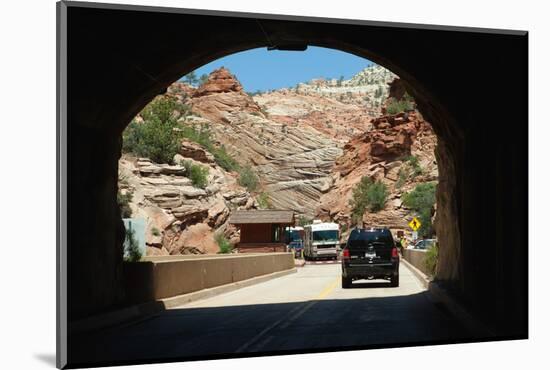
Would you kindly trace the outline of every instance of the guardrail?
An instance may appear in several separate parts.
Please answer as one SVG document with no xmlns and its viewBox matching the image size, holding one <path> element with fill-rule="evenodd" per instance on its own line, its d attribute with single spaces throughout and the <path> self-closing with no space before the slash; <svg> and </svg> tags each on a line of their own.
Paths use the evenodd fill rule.
<svg viewBox="0 0 550 370">
<path fill-rule="evenodd" d="M 264 253 L 260 254 L 199 255 L 175 256 L 164 256 L 146 257 L 143 261 L 123 264 L 125 281 L 126 297 L 127 302 L 133 304 L 158 300 L 220 286 L 280 271 L 294 269 L 294 259 L 292 253 Z"/>
<path fill-rule="evenodd" d="M 403 258 L 412 265 L 426 275 L 429 276 L 430 274 L 424 263 L 426 255 L 426 250 L 412 249 L 403 249 L 402 252 Z"/>
</svg>

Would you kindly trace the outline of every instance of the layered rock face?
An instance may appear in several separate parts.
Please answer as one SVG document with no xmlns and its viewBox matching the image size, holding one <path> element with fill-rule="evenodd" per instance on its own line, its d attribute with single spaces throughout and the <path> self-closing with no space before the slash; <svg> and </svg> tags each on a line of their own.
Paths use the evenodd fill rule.
<svg viewBox="0 0 550 370">
<path fill-rule="evenodd" d="M 341 102 L 335 99 L 318 95 L 312 92 L 306 94 L 287 89 L 282 89 L 272 92 L 254 96 L 254 100 L 265 110 L 271 120 L 278 123 L 300 127 L 311 127 L 325 137 L 334 141 L 339 144 L 344 144 L 352 137 L 368 128 L 372 117 L 363 106 L 359 105 Z"/>
<path fill-rule="evenodd" d="M 389 191 L 389 195 L 384 209 L 376 213 L 366 212 L 363 217 L 364 225 L 385 226 L 395 229 L 406 229 L 412 213 L 402 205 L 401 195 L 411 190 L 419 183 L 438 180 L 438 172 L 435 157 L 436 137 L 430 125 L 415 111 L 411 111 L 392 115 L 384 115 L 372 120 L 372 129 L 354 137 L 344 146 L 344 153 L 336 162 L 333 172 L 334 185 L 329 192 L 322 196 L 318 210 L 318 214 L 321 218 L 334 220 L 342 224 L 351 225 L 351 207 L 349 203 L 352 197 L 353 188 L 358 184 L 363 176 L 367 176 L 374 180 L 379 180 L 386 184 Z M 423 173 L 413 176 L 409 176 L 400 180 L 400 171 L 406 171 L 410 174 L 412 170 L 408 161 L 409 156 L 415 156 Z"/>
<path fill-rule="evenodd" d="M 216 123 L 231 123 L 234 119 L 234 115 L 239 113 L 248 114 L 253 114 L 262 117 L 264 117 L 259 106 L 254 102 L 250 96 L 245 93 L 239 81 L 226 69 L 222 67 L 210 74 L 207 82 L 203 84 L 191 94 L 191 103 L 195 112 L 199 112 L 202 117 L 210 120 Z"/>
<path fill-rule="evenodd" d="M 214 156 L 198 144 L 183 139 L 175 164 L 185 159 L 209 167 L 208 185 L 204 190 L 193 187 L 183 167 L 155 164 L 146 159 L 124 157 L 120 162 L 121 175 L 126 181 L 120 185 L 124 191 L 132 191 L 134 195 L 131 205 L 134 215 L 148 219 L 147 238 L 148 254 L 217 253 L 219 248 L 214 239 L 214 233 L 222 233 L 233 242 L 237 242 L 239 235 L 226 223 L 232 209 L 259 207 L 255 197 L 262 192 L 267 195 L 272 208 L 292 210 L 309 218 L 317 217 L 351 225 L 350 201 L 353 189 L 364 175 L 385 182 L 390 193 L 384 209 L 376 213 L 366 213 L 363 218 L 364 224 L 405 229 L 411 212 L 403 207 L 400 195 L 411 190 L 420 182 L 437 180 L 438 176 L 435 154 L 436 137 L 429 124 L 414 110 L 393 115 L 384 113 L 391 98 L 402 99 L 405 90 L 392 73 L 380 67 L 369 67 L 351 79 L 342 81 L 315 80 L 292 89 L 284 89 L 251 96 L 245 92 L 237 79 L 223 67 L 211 73 L 207 81 L 198 88 L 179 82 L 172 85 L 166 93 L 191 108 L 192 114 L 181 117 L 181 124 L 208 127 L 218 146 L 223 145 L 229 154 L 243 166 L 250 165 L 259 176 L 261 186 L 253 195 L 237 184 L 238 173 L 227 173 L 215 163 Z M 412 169 L 407 160 L 411 155 L 417 158 L 423 173 L 400 180 L 400 171 Z"/>
<path fill-rule="evenodd" d="M 385 100 L 388 95 L 388 84 L 398 77 L 390 71 L 380 66 L 375 65 L 371 65 L 358 73 L 348 80 L 338 79 L 316 79 L 306 83 L 301 83 L 291 90 L 300 95 L 307 95 L 330 98 L 346 104 L 352 105 L 363 108 L 370 116 L 376 116 L 380 114 Z"/>
<path fill-rule="evenodd" d="M 218 232 L 233 240 L 238 239 L 236 230 L 228 226 L 227 222 L 231 209 L 252 208 L 256 206 L 255 202 L 248 192 L 237 184 L 234 175 L 226 172 L 214 163 L 212 155 L 196 144 L 183 140 L 180 154 L 176 154 L 175 163 L 186 160 L 199 165 L 209 167 L 208 184 L 204 189 L 194 187 L 184 167 L 177 165 L 156 164 L 145 158 L 135 158 L 124 156 L 119 162 L 119 187 L 122 193 L 131 192 L 133 196 L 130 205 L 133 217 L 140 217 L 145 219 L 147 223 L 146 235 L 147 255 L 190 254 L 216 253 L 220 250 L 213 236 Z"/>
<path fill-rule="evenodd" d="M 336 158 L 343 154 L 339 143 L 330 135 L 324 134 L 311 125 L 304 124 L 295 118 L 300 112 L 306 115 L 311 112 L 309 104 L 303 111 L 295 104 L 294 111 L 282 118 L 272 119 L 269 110 L 259 104 L 267 99 L 256 101 L 243 91 L 238 81 L 225 69 L 222 68 L 213 72 L 206 83 L 196 90 L 187 101 L 196 116 L 188 117 L 186 124 L 208 125 L 220 143 L 242 165 L 251 165 L 259 175 L 262 190 L 267 194 L 273 207 L 283 209 L 291 209 L 299 213 L 313 216 L 320 197 L 332 184 L 330 172 Z"/>
</svg>

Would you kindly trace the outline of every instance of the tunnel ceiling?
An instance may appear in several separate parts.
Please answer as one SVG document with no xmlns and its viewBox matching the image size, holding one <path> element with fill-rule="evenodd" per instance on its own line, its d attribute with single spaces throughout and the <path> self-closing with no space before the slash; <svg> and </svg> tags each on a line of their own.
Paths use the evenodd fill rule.
<svg viewBox="0 0 550 370">
<path fill-rule="evenodd" d="M 69 50 L 74 52 L 78 62 L 72 64 L 83 69 L 80 73 L 89 77 L 78 82 L 76 88 L 89 90 L 102 89 L 96 93 L 108 100 L 118 100 L 117 111 L 108 110 L 103 103 L 99 106 L 89 101 L 75 101 L 74 109 L 96 118 L 94 124 L 99 128 L 121 130 L 153 97 L 182 76 L 200 66 L 226 55 L 258 47 L 296 47 L 311 45 L 337 49 L 367 58 L 391 70 L 402 78 L 439 135 L 443 137 L 461 135 L 464 128 L 455 123 L 460 117 L 455 94 L 450 94 L 446 86 L 462 85 L 466 82 L 458 72 L 460 68 L 486 53 L 487 42 L 495 43 L 482 33 L 472 42 L 467 33 L 449 31 L 444 34 L 429 30 L 341 24 L 326 22 L 304 22 L 244 17 L 230 17 L 125 11 L 78 8 L 70 8 L 69 12 L 79 19 L 79 26 L 70 39 L 78 40 L 77 44 L 70 43 Z M 445 124 L 438 124 L 438 116 L 449 114 Z M 115 64 L 117 74 L 107 73 Z"/>
</svg>

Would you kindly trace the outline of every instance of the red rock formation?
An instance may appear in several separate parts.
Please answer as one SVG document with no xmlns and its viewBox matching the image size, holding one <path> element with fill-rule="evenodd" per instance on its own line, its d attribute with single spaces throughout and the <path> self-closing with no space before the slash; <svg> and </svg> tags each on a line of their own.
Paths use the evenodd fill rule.
<svg viewBox="0 0 550 370">
<path fill-rule="evenodd" d="M 334 185 L 330 191 L 323 195 L 317 214 L 322 218 L 344 223 L 349 223 L 351 210 L 349 203 L 353 189 L 363 176 L 368 176 L 375 180 L 380 180 L 386 184 L 390 193 L 384 210 L 377 213 L 365 213 L 364 222 L 371 225 L 392 227 L 397 229 L 406 227 L 408 211 L 402 208 L 400 197 L 402 192 L 411 190 L 418 183 L 424 181 L 432 181 L 437 179 L 437 167 L 435 163 L 434 150 L 436 141 L 436 137 L 430 125 L 424 121 L 418 112 L 412 111 L 393 115 L 385 115 L 372 120 L 373 129 L 365 132 L 352 138 L 344 147 L 344 154 L 337 159 L 333 172 Z M 401 188 L 396 188 L 395 184 L 399 177 L 399 169 L 405 165 L 404 161 L 411 155 L 417 156 L 424 170 L 423 174 L 409 181 Z"/>
<path fill-rule="evenodd" d="M 191 141 L 186 139 L 182 139 L 181 147 L 178 152 L 181 156 L 185 158 L 189 158 L 199 162 L 208 163 L 214 163 L 214 156 L 204 148 L 200 145 Z"/>
<path fill-rule="evenodd" d="M 207 81 L 203 84 L 193 93 L 193 97 L 197 97 L 221 93 L 234 92 L 239 92 L 243 90 L 242 86 L 238 80 L 232 75 L 228 69 L 221 67 L 210 74 Z"/>
<path fill-rule="evenodd" d="M 196 90 L 194 87 L 186 83 L 180 82 L 176 82 L 169 86 L 165 95 L 172 97 L 179 101 L 179 102 L 184 104 L 187 103 L 188 99 L 193 95 Z"/>
<path fill-rule="evenodd" d="M 192 93 L 190 102 L 192 106 L 193 111 L 206 118 L 216 121 L 221 121 L 227 123 L 231 122 L 231 115 L 246 112 L 265 117 L 260 108 L 249 95 L 244 92 L 241 84 L 228 70 L 223 67 L 212 72 L 207 81 Z"/>
</svg>

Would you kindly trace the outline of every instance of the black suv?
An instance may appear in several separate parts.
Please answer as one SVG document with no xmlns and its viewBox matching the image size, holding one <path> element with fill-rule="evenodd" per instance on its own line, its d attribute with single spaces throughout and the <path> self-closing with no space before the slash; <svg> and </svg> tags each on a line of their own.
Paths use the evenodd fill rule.
<svg viewBox="0 0 550 370">
<path fill-rule="evenodd" d="M 389 279 L 394 287 L 399 286 L 399 255 L 390 230 L 386 228 L 370 228 L 366 229 L 352 229 L 345 248 L 342 252 L 342 288 L 350 288 L 353 280 L 364 279 Z"/>
</svg>

